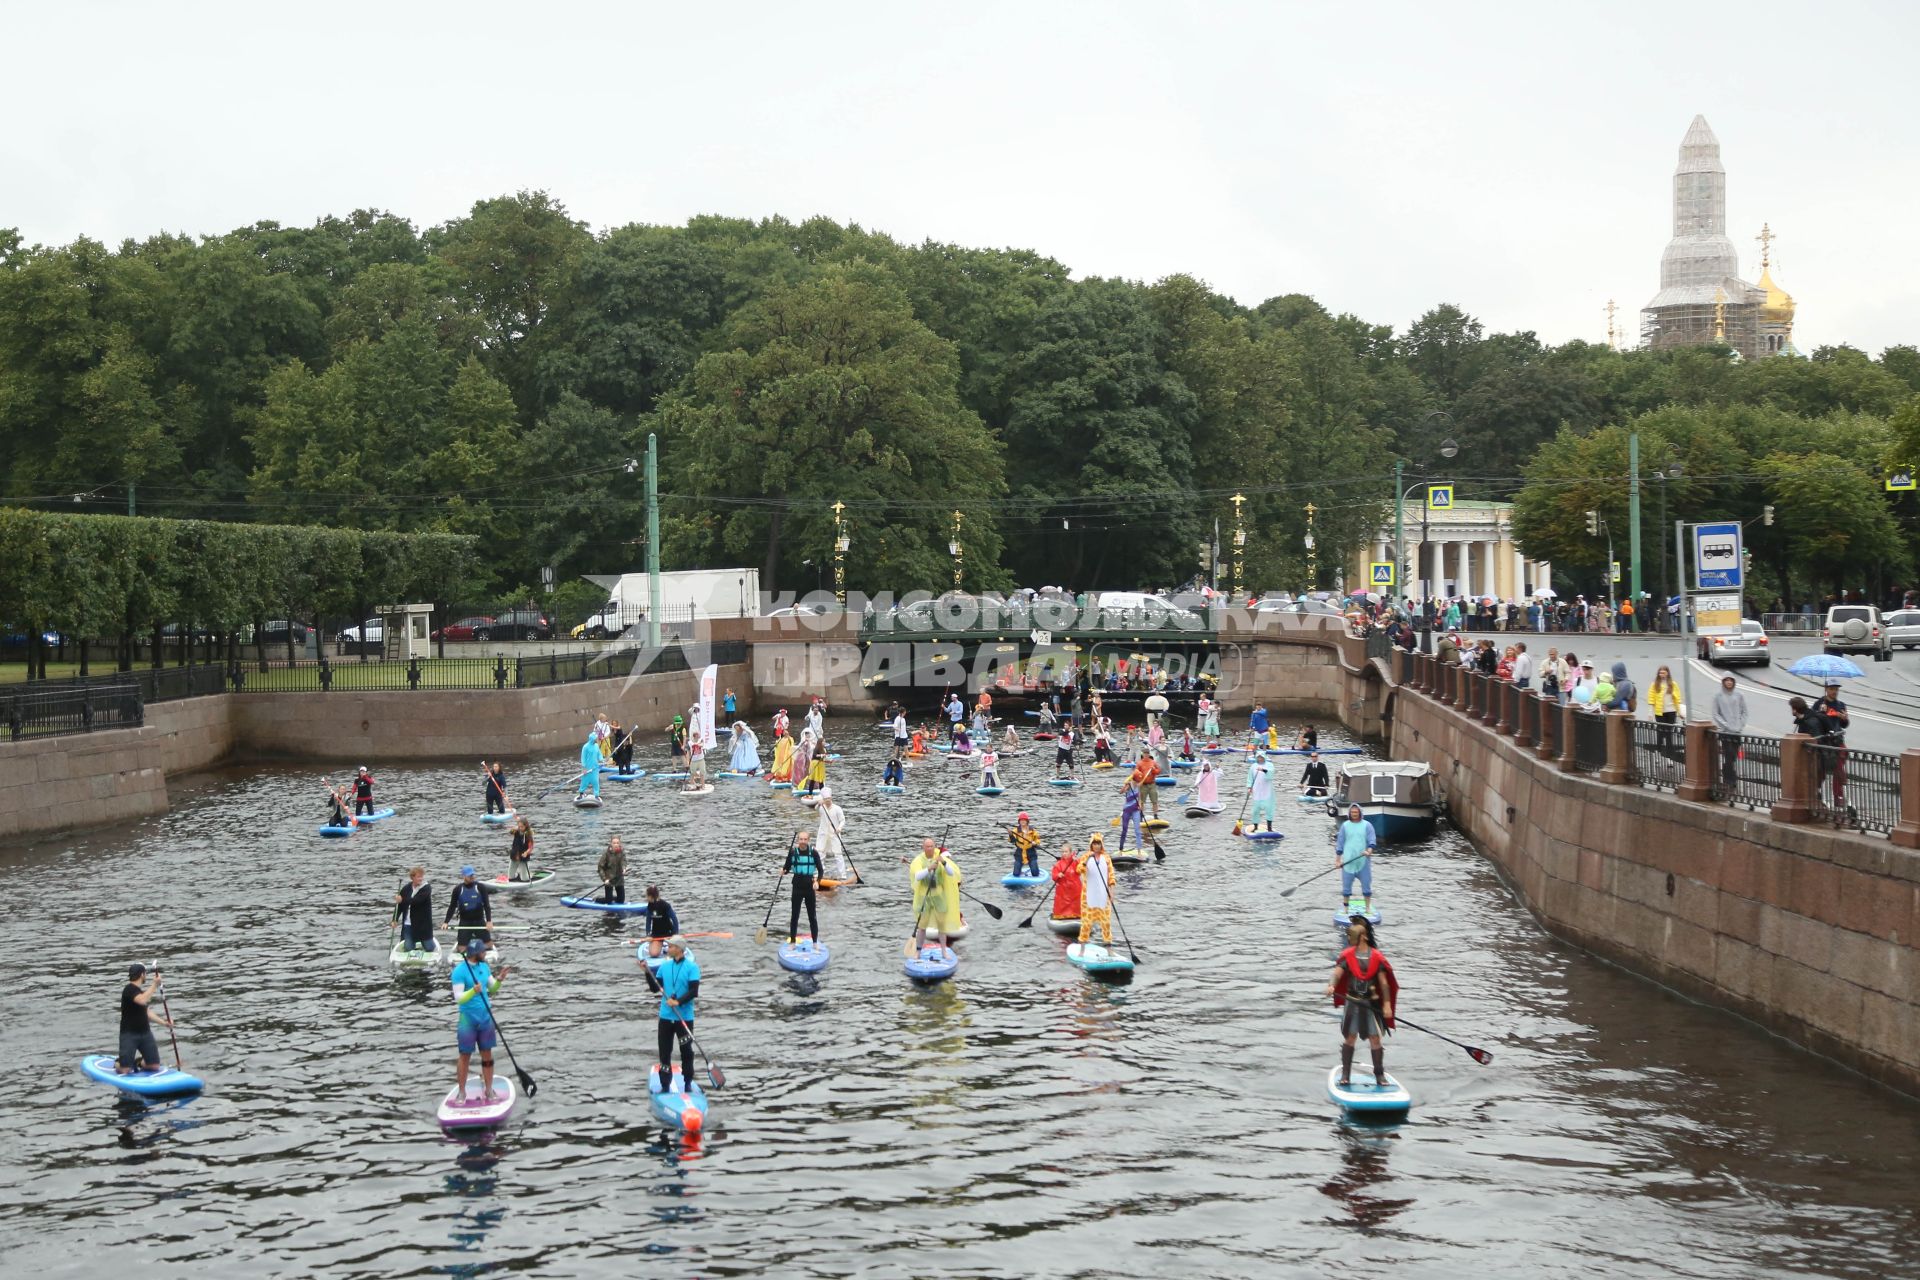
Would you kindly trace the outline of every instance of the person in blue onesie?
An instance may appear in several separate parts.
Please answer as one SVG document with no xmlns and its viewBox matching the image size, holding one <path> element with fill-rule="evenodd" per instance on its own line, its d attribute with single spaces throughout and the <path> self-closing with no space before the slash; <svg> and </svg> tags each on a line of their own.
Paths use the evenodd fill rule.
<svg viewBox="0 0 1920 1280">
<path fill-rule="evenodd" d="M 580 752 L 580 762 L 583 770 L 578 794 L 583 795 L 590 793 L 599 799 L 601 793 L 600 770 L 601 759 L 598 740 L 594 735 L 589 734 Z"/>
</svg>

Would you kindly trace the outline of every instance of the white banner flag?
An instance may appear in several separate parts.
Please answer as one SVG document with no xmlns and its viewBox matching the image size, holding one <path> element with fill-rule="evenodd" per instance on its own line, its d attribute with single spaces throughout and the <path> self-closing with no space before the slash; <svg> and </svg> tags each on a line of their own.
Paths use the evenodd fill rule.
<svg viewBox="0 0 1920 1280">
<path fill-rule="evenodd" d="M 702 743 L 709 751 L 717 746 L 718 741 L 715 729 L 715 700 L 717 680 L 717 664 L 710 664 L 702 673 L 700 680 L 698 731 Z"/>
</svg>

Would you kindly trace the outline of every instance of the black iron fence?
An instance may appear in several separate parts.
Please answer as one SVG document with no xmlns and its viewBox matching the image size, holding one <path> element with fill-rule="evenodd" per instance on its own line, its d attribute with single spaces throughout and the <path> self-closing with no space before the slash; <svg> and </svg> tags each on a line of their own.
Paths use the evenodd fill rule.
<svg viewBox="0 0 1920 1280">
<path fill-rule="evenodd" d="M 1584 773 L 1598 773 L 1607 766 L 1607 716 L 1596 713 L 1576 712 L 1573 716 L 1573 761 L 1575 770 Z"/>
<path fill-rule="evenodd" d="M 137 727 L 143 722 L 143 701 L 138 683 L 124 679 L 113 682 L 87 682 L 77 686 L 49 687 L 40 684 L 0 686 L 0 714 L 4 715 L 9 737 L 15 741 L 30 736 Z"/>
<path fill-rule="evenodd" d="M 1900 768 L 1898 756 L 1820 744 L 1810 746 L 1814 765 L 1812 807 L 1816 817 L 1863 831 L 1890 832 L 1900 819 Z"/>
<path fill-rule="evenodd" d="M 1782 796 L 1780 738 L 1749 735 L 1730 735 L 1713 732 L 1710 736 L 1714 758 L 1711 795 L 1714 800 L 1755 810 L 1772 807 Z"/>
<path fill-rule="evenodd" d="M 1677 790 L 1685 775 L 1685 732 L 1680 725 L 1635 720 L 1629 724 L 1632 750 L 1631 759 L 1632 780 L 1640 785 L 1661 790 Z"/>
</svg>

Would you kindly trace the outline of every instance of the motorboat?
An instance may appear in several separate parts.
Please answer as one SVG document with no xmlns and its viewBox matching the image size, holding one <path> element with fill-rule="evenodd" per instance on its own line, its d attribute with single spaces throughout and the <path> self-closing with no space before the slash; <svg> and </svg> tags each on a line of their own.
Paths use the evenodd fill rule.
<svg viewBox="0 0 1920 1280">
<path fill-rule="evenodd" d="M 1331 817 L 1343 818 L 1351 805 L 1359 805 L 1364 816 L 1372 822 L 1380 839 L 1390 841 L 1416 841 L 1433 836 L 1442 807 L 1437 784 L 1431 766 L 1421 761 L 1385 761 L 1358 759 L 1341 763 L 1326 808 Z"/>
</svg>

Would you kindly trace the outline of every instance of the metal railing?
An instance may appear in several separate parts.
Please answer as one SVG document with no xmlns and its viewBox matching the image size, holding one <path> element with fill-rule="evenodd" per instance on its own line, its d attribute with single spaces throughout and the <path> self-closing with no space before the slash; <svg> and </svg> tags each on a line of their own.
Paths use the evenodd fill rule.
<svg viewBox="0 0 1920 1280">
<path fill-rule="evenodd" d="M 1781 739 L 1749 735 L 1723 735 L 1715 732 L 1710 734 L 1714 756 L 1711 796 L 1715 801 L 1745 806 L 1753 810 L 1772 807 L 1781 797 Z"/>
<path fill-rule="evenodd" d="M 1573 716 L 1573 763 L 1576 771 L 1584 773 L 1599 773 L 1608 764 L 1607 739 L 1607 716 L 1603 713 L 1576 712 Z"/>
<path fill-rule="evenodd" d="M 1764 629 L 1770 633 L 1809 633 L 1818 631 L 1823 621 L 1824 615 L 1817 613 L 1810 614 L 1798 613 L 1762 613 L 1759 619 Z"/>
<path fill-rule="evenodd" d="M 1816 743 L 1809 747 L 1814 764 L 1811 806 L 1816 818 L 1862 831 L 1890 832 L 1900 819 L 1900 764 L 1897 756 Z"/>
<path fill-rule="evenodd" d="M 75 687 L 9 686 L 0 695 L 0 715 L 4 715 L 9 737 L 16 742 L 25 737 L 138 727 L 143 723 L 143 703 L 137 683 L 123 679 L 117 682 L 88 682 Z"/>
<path fill-rule="evenodd" d="M 1631 778 L 1636 784 L 1660 790 L 1675 791 L 1685 778 L 1685 731 L 1682 725 L 1634 720 L 1629 726 L 1631 737 Z"/>
</svg>

